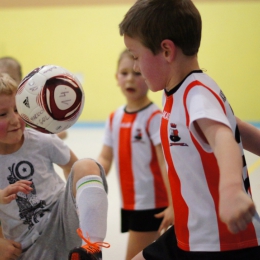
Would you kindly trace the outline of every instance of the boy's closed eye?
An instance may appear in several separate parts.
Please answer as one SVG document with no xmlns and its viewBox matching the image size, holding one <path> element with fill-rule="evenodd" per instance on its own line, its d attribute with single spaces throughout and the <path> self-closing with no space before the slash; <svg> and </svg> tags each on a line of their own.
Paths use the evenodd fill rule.
<svg viewBox="0 0 260 260">
<path fill-rule="evenodd" d="M 3 117 L 7 114 L 5 112 L 0 112 L 0 117 Z"/>
</svg>

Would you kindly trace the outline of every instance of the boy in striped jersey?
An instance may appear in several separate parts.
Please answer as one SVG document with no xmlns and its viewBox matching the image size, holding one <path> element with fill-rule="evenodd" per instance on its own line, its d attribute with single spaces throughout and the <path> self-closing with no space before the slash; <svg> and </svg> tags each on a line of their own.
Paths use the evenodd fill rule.
<svg viewBox="0 0 260 260">
<path fill-rule="evenodd" d="M 171 200 L 170 190 L 161 145 L 159 128 L 161 117 L 161 112 L 157 106 L 150 100 L 147 94 L 148 88 L 140 73 L 133 70 L 134 59 L 126 49 L 120 54 L 116 76 L 119 87 L 126 99 L 126 105 L 121 106 L 115 112 L 111 113 L 106 125 L 104 139 L 104 144 L 98 160 L 104 168 L 106 173 L 109 172 L 114 156 L 116 169 L 119 181 L 121 193 L 121 232 L 129 232 L 129 236 L 126 256 L 126 260 L 130 260 L 140 251 L 145 247 L 158 238 L 162 230 L 167 229 L 173 222 L 173 214 Z"/>
<path fill-rule="evenodd" d="M 140 72 L 145 79 L 148 86 L 152 91 L 164 90 L 163 111 L 160 130 L 164 155 L 166 160 L 175 214 L 175 228 L 170 229 L 160 237 L 157 241 L 146 248 L 134 260 L 147 259 L 151 260 L 160 259 L 206 259 L 259 259 L 260 249 L 260 221 L 251 197 L 250 186 L 242 144 L 235 116 L 224 94 L 216 83 L 200 69 L 197 58 L 201 37 L 201 16 L 191 0 L 138 0 L 127 13 L 120 25 L 120 34 L 124 36 L 124 43 L 135 59 L 134 67 L 135 71 Z"/>
</svg>

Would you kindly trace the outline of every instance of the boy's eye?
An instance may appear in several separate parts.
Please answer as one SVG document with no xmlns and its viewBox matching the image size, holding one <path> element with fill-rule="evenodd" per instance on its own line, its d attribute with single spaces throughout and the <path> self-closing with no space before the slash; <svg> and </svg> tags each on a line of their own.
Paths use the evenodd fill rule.
<svg viewBox="0 0 260 260">
<path fill-rule="evenodd" d="M 141 76 L 141 73 L 137 72 L 135 72 L 136 77 L 137 76 Z"/>
<path fill-rule="evenodd" d="M 0 113 L 0 117 L 2 117 L 6 115 L 6 113 Z"/>
<path fill-rule="evenodd" d="M 125 76 L 129 73 L 126 72 L 121 72 L 122 75 Z"/>
</svg>

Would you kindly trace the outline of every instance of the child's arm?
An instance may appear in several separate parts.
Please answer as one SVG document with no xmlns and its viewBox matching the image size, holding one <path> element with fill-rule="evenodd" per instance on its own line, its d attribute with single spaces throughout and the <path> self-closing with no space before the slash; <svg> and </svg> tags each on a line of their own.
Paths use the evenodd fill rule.
<svg viewBox="0 0 260 260">
<path fill-rule="evenodd" d="M 15 195 L 19 192 L 22 192 L 26 194 L 31 193 L 29 192 L 33 189 L 29 186 L 33 183 L 30 181 L 25 180 L 22 180 L 18 181 L 13 184 L 8 185 L 7 187 L 2 190 L 0 190 L 0 204 L 7 204 L 11 202 L 12 200 L 16 199 L 17 195 Z"/>
<path fill-rule="evenodd" d="M 245 229 L 251 221 L 256 211 L 255 206 L 251 198 L 243 191 L 242 172 L 242 161 L 240 149 L 234 138 L 233 134 L 230 128 L 223 124 L 209 119 L 200 119 L 195 122 L 195 128 L 197 121 L 197 125 L 201 129 L 202 133 L 211 147 L 217 160 L 220 172 L 219 192 L 220 196 L 219 205 L 219 214 L 221 219 L 227 226 L 231 233 L 236 233 Z"/>
<path fill-rule="evenodd" d="M 166 231 L 168 227 L 174 223 L 174 214 L 170 186 L 168 178 L 167 169 L 166 171 L 165 161 L 161 145 L 160 143 L 159 145 L 155 146 L 157 156 L 160 167 L 162 173 L 162 177 L 166 188 L 168 197 L 169 205 L 164 211 L 159 213 L 154 216 L 157 218 L 163 218 L 163 219 L 159 228 L 159 233 Z"/>
<path fill-rule="evenodd" d="M 67 180 L 70 173 L 71 169 L 73 165 L 78 159 L 75 154 L 71 151 L 70 152 L 70 161 L 65 165 L 59 165 L 63 170 L 66 181 Z"/>
<path fill-rule="evenodd" d="M 64 139 L 68 137 L 67 136 L 68 134 L 66 130 L 63 131 L 59 133 L 57 133 L 57 135 L 60 139 Z"/>
<path fill-rule="evenodd" d="M 21 244 L 17 242 L 11 240 L 7 240 L 3 238 L 0 238 L 0 260 L 3 260 L 18 259 L 18 258 L 21 254 L 22 253 Z"/>
<path fill-rule="evenodd" d="M 112 164 L 113 158 L 113 151 L 112 147 L 105 145 L 103 145 L 102 149 L 99 155 L 97 160 L 103 167 L 105 171 L 106 175 L 108 175 L 110 169 Z"/>
<path fill-rule="evenodd" d="M 243 144 L 244 149 L 257 155 L 260 156 L 260 133 L 259 129 L 250 124 L 243 121 L 238 118 L 236 118 L 238 126 Z"/>
</svg>

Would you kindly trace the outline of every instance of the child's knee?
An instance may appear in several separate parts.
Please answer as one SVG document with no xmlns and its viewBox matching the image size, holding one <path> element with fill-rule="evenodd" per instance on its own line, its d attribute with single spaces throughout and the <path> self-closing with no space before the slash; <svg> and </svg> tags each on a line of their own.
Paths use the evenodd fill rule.
<svg viewBox="0 0 260 260">
<path fill-rule="evenodd" d="M 99 166 L 98 166 L 96 161 L 91 159 L 85 158 L 87 159 L 82 159 L 77 161 L 73 166 L 73 170 L 74 176 L 75 177 L 78 179 L 79 179 L 85 176 L 90 175 L 95 175 L 100 176 L 100 170 Z"/>
</svg>

